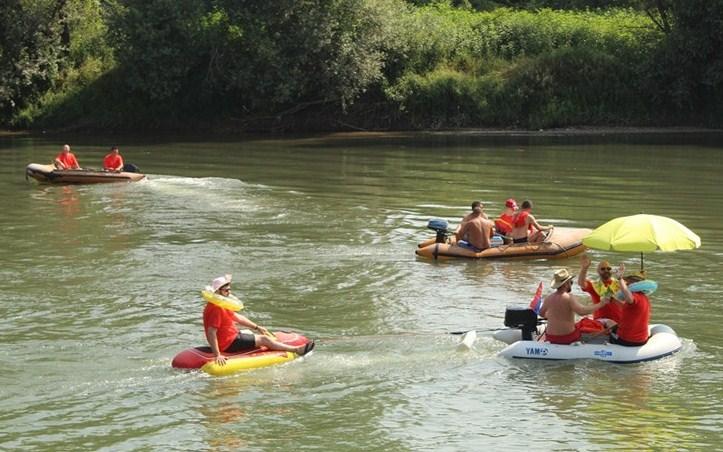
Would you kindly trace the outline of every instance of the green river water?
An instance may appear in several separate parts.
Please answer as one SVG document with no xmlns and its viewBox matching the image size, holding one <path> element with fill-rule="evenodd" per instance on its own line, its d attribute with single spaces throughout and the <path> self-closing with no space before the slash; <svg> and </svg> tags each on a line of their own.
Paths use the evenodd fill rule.
<svg viewBox="0 0 723 452">
<path fill-rule="evenodd" d="M 472 134 L 391 134 L 274 138 L 0 137 L 0 450 L 431 450 L 611 450 L 718 450 L 723 442 L 723 330 L 721 266 L 723 210 L 723 140 L 720 135 L 687 133 L 683 135 L 529 136 L 479 136 Z M 415 257 L 416 244 L 432 235 L 425 225 L 430 218 L 445 218 L 455 226 L 475 198 L 484 202 L 490 215 L 498 213 L 506 197 L 534 200 L 536 217 L 544 224 L 593 228 L 612 218 L 644 212 L 672 217 L 695 231 L 703 239 L 700 250 L 645 254 L 647 273 L 661 285 L 653 297 L 652 322 L 669 324 L 683 339 L 683 350 L 670 357 L 642 364 L 618 365 L 596 362 L 533 362 L 496 357 L 503 346 L 488 330 L 501 327 L 506 305 L 528 303 L 540 280 L 548 284 L 556 267 L 579 270 L 579 258 L 556 261 L 428 261 Z M 273 330 L 291 329 L 318 340 L 313 355 L 288 364 L 222 378 L 171 369 L 170 359 L 184 348 L 203 344 L 201 288 L 223 273 L 232 273 L 247 315 Z M 48 162 L 68 141 L 83 166 L 98 166 L 110 145 L 118 144 L 125 159 L 138 165 L 149 177 L 138 183 L 89 186 L 52 186 L 24 180 L 25 164 Z M 636 268 L 640 255 L 589 251 L 595 264 L 601 257 Z M 479 330 L 473 351 L 456 351 L 458 338 L 447 331 Z"/>
</svg>

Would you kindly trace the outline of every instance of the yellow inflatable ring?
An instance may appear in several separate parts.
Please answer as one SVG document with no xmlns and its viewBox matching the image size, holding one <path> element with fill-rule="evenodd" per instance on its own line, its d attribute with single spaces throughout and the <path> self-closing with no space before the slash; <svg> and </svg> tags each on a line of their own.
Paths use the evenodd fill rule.
<svg viewBox="0 0 723 452">
<path fill-rule="evenodd" d="M 244 306 L 242 302 L 236 297 L 232 295 L 228 296 L 223 296 L 217 293 L 213 292 L 210 287 L 206 287 L 201 293 L 204 300 L 215 305 L 220 307 L 226 309 L 233 311 L 238 311 L 242 310 Z"/>
</svg>

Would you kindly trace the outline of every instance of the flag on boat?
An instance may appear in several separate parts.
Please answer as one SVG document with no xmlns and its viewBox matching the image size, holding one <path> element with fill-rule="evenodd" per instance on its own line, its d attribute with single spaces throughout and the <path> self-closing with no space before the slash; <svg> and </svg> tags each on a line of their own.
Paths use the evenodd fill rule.
<svg viewBox="0 0 723 452">
<path fill-rule="evenodd" d="M 540 282 L 533 298 L 530 303 L 529 308 L 533 310 L 538 315 L 542 305 L 543 299 L 542 293 L 543 291 L 543 282 Z"/>
</svg>

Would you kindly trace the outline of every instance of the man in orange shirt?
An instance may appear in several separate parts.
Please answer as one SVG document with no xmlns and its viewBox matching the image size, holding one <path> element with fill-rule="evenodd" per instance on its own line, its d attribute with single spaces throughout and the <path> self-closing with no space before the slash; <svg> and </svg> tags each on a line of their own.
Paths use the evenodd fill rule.
<svg viewBox="0 0 723 452">
<path fill-rule="evenodd" d="M 615 303 L 622 304 L 622 314 L 618 324 L 617 330 L 613 331 L 610 336 L 610 343 L 615 344 L 634 347 L 644 345 L 647 341 L 649 337 L 650 301 L 646 294 L 642 292 L 630 292 L 628 285 L 645 279 L 638 275 L 630 275 L 619 279 L 620 288 L 623 294 L 623 300 L 614 299 Z"/>
<path fill-rule="evenodd" d="M 119 154 L 119 150 L 116 145 L 111 148 L 111 152 L 104 157 L 103 166 L 104 171 L 119 172 L 123 171 L 124 163 L 122 156 Z"/>
<path fill-rule="evenodd" d="M 207 340 L 215 357 L 215 362 L 223 366 L 226 362 L 225 352 L 231 353 L 254 349 L 260 347 L 265 347 L 272 350 L 290 351 L 302 356 L 313 350 L 315 343 L 311 341 L 301 346 L 290 346 L 272 339 L 268 330 L 242 315 L 209 302 L 206 306 L 203 313 L 203 322 Z M 230 293 L 231 283 L 231 275 L 226 275 L 213 279 L 211 287 L 215 293 L 228 297 Z M 250 329 L 259 333 L 257 334 L 240 332 L 236 326 L 237 324 Z"/>
<path fill-rule="evenodd" d="M 73 169 L 81 169 L 76 158 L 73 153 L 70 152 L 70 146 L 67 144 L 63 146 L 62 150 L 56 157 L 54 161 L 55 168 L 60 170 Z"/>
<path fill-rule="evenodd" d="M 592 300 L 593 304 L 598 304 L 603 297 L 613 297 L 620 289 L 619 281 L 612 274 L 612 268 L 610 264 L 607 260 L 601 260 L 597 267 L 598 281 L 593 281 L 587 278 L 588 269 L 591 265 L 591 258 L 586 254 L 581 255 L 581 267 L 578 277 L 578 283 L 581 289 L 590 295 Z M 598 310 L 593 314 L 593 318 L 599 321 L 609 328 L 618 323 L 622 315 L 622 309 L 620 304 L 613 303 L 609 303 L 606 307 Z M 621 275 L 624 274 L 625 267 L 621 264 L 617 274 Z"/>
</svg>

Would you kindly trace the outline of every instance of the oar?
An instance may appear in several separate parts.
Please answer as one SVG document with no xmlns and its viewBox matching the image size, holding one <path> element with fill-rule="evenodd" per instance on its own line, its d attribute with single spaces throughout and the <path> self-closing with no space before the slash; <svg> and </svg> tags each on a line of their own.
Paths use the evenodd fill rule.
<svg viewBox="0 0 723 452">
<path fill-rule="evenodd" d="M 507 328 L 493 328 L 491 329 L 473 329 L 469 330 L 457 331 L 448 332 L 447 334 L 454 335 L 462 335 L 466 334 L 471 331 L 478 332 L 486 332 L 499 331 L 509 329 Z"/>
<path fill-rule="evenodd" d="M 462 339 L 458 345 L 457 348 L 462 351 L 467 350 L 471 350 L 475 341 L 477 337 L 476 331 L 472 330 L 465 333 L 462 337 Z"/>
</svg>

